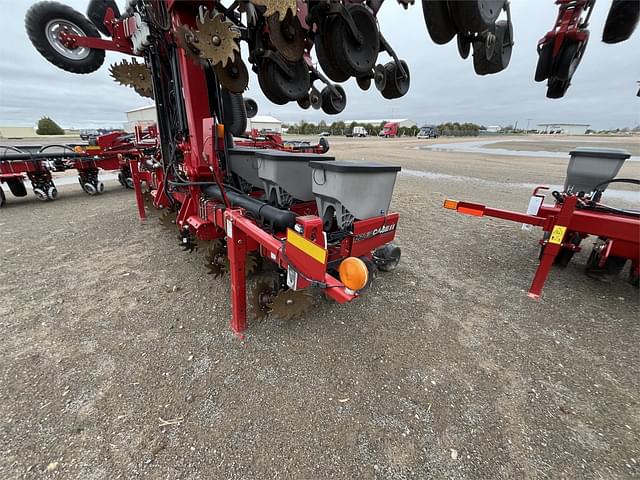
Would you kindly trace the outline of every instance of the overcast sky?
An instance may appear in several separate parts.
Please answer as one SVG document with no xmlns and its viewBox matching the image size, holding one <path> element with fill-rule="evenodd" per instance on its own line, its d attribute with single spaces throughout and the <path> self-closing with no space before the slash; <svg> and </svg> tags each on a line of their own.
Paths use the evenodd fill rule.
<svg viewBox="0 0 640 480">
<path fill-rule="evenodd" d="M 640 31 L 624 44 L 606 46 L 600 40 L 610 0 L 598 0 L 591 22 L 592 37 L 583 61 L 565 98 L 560 100 L 545 99 L 545 84 L 534 83 L 533 76 L 537 59 L 536 42 L 553 24 L 557 10 L 553 0 L 512 0 L 512 15 L 515 28 L 515 45 L 510 65 L 505 72 L 485 77 L 475 76 L 471 57 L 465 61 L 458 56 L 455 41 L 445 46 L 437 46 L 429 39 L 423 21 L 420 0 L 406 11 L 394 2 L 387 0 L 378 17 L 382 31 L 400 57 L 407 60 L 411 71 L 411 89 L 405 97 L 391 101 L 383 99 L 374 87 L 363 93 L 351 79 L 344 85 L 348 96 L 347 108 L 341 115 L 332 117 L 315 110 L 300 110 L 295 102 L 284 106 L 274 105 L 264 98 L 252 73 L 248 95 L 258 100 L 261 114 L 268 114 L 289 122 L 302 119 L 327 121 L 374 118 L 409 118 L 421 124 L 451 121 L 469 121 L 487 125 L 517 124 L 522 127 L 543 122 L 590 123 L 597 129 L 640 125 L 640 98 L 635 96 L 640 75 Z M 33 2 L 25 0 L 0 0 L 4 27 L 0 31 L 0 125 L 33 125 L 43 115 L 49 116 L 65 127 L 121 126 L 125 120 L 124 111 L 150 103 L 130 89 L 114 83 L 108 75 L 108 65 L 123 57 L 109 52 L 105 64 L 99 71 L 89 75 L 75 75 L 58 69 L 43 59 L 31 45 L 24 30 L 24 13 Z M 68 0 L 68 4 L 83 12 L 88 2 L 84 0 Z M 383 63 L 389 60 L 381 55 Z"/>
</svg>

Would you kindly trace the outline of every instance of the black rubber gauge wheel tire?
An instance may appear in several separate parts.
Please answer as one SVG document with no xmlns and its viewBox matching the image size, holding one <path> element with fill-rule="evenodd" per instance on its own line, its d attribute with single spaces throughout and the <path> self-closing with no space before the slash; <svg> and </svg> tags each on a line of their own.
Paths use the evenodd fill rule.
<svg viewBox="0 0 640 480">
<path fill-rule="evenodd" d="M 424 21 L 429 35 L 434 43 L 439 44 L 445 44 L 452 40 L 457 32 L 455 25 L 451 18 L 446 0 L 422 0 L 422 6 Z"/>
<path fill-rule="evenodd" d="M 490 58 L 487 58 L 486 45 L 485 41 L 478 41 L 473 43 L 473 47 L 474 51 L 473 55 L 474 69 L 478 75 L 485 75 L 498 73 L 507 68 L 511 58 L 513 42 L 512 35 L 512 29 L 507 21 L 501 20 L 496 23 L 495 34 L 495 44 L 494 51 Z"/>
<path fill-rule="evenodd" d="M 288 99 L 283 95 L 274 87 L 272 83 L 267 77 L 269 70 L 267 66 L 268 63 L 272 63 L 270 60 L 266 59 L 262 61 L 258 74 L 258 79 L 259 85 L 263 93 L 268 100 L 277 105 L 283 105 L 288 103 Z"/>
<path fill-rule="evenodd" d="M 630 38 L 639 23 L 640 17 L 640 2 L 637 0 L 613 0 L 604 27 L 602 41 L 610 44 L 622 42 Z"/>
<path fill-rule="evenodd" d="M 579 44 L 576 42 L 566 40 L 562 46 L 554 64 L 553 72 L 553 76 L 559 80 L 570 81 L 581 59 L 579 52 Z"/>
<path fill-rule="evenodd" d="M 336 17 L 327 17 L 321 21 L 318 31 L 315 36 L 315 46 L 316 56 L 322 70 L 327 77 L 335 82 L 343 82 L 349 79 L 350 75 L 336 63 L 334 58 L 328 54 L 328 40 L 333 31 L 332 26 Z"/>
<path fill-rule="evenodd" d="M 281 70 L 277 63 L 266 59 L 265 63 L 266 77 L 265 75 L 266 84 L 278 98 L 284 99 L 285 103 L 289 101 L 294 101 L 302 97 L 308 93 L 310 86 L 310 74 L 307 66 L 304 61 L 297 62 L 293 64 L 287 63 L 287 67 L 293 71 L 293 77 L 288 77 L 285 72 Z"/>
<path fill-rule="evenodd" d="M 330 54 L 333 54 L 337 65 L 341 65 L 343 70 L 353 76 L 360 76 L 369 73 L 375 65 L 379 52 L 380 36 L 376 20 L 372 13 L 364 5 L 354 4 L 348 8 L 348 12 L 352 17 L 356 27 L 362 37 L 362 45 L 358 43 L 351 33 L 346 22 L 340 16 L 334 20 L 331 41 L 332 48 Z"/>
<path fill-rule="evenodd" d="M 538 60 L 536 68 L 535 77 L 534 77 L 536 82 L 541 82 L 547 79 L 551 74 L 553 66 L 553 53 L 554 41 L 550 40 L 538 48 Z"/>
<path fill-rule="evenodd" d="M 494 23 L 497 19 L 504 5 L 506 0 L 467 0 L 463 1 L 457 0 L 449 0 L 448 3 L 451 17 L 458 30 L 463 32 L 480 33 L 491 28 Z"/>
<path fill-rule="evenodd" d="M 100 38 L 100 34 L 94 25 L 80 13 L 68 6 L 55 2 L 44 1 L 34 4 L 27 12 L 25 18 L 25 25 L 27 33 L 32 43 L 42 56 L 57 67 L 70 72 L 80 74 L 92 73 L 100 68 L 104 62 L 105 56 L 104 50 L 86 48 L 82 47 L 73 49 L 66 48 L 58 38 L 58 34 L 65 30 L 81 36 Z"/>
<path fill-rule="evenodd" d="M 115 0 L 91 0 L 87 7 L 87 17 L 96 27 L 101 33 L 108 37 L 111 37 L 111 33 L 106 27 L 104 23 L 105 14 L 110 7 L 112 9 L 116 19 L 120 17 L 120 12 Z"/>
<path fill-rule="evenodd" d="M 329 86 L 325 87 L 321 93 L 321 106 L 325 114 L 333 115 L 341 113 L 346 106 L 346 94 L 343 88 L 339 85 L 334 85 L 334 88 L 338 91 L 339 95 L 335 94 Z"/>
</svg>

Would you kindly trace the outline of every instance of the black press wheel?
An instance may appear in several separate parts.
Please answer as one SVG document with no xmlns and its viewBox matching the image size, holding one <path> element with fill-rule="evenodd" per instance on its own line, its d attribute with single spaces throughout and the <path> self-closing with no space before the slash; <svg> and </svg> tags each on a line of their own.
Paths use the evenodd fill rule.
<svg viewBox="0 0 640 480">
<path fill-rule="evenodd" d="M 422 0 L 423 17 L 430 37 L 437 44 L 445 44 L 452 40 L 457 31 L 454 23 L 451 18 L 446 0 Z"/>
<path fill-rule="evenodd" d="M 101 33 L 108 37 L 112 37 L 109 30 L 105 25 L 104 20 L 108 9 L 112 9 L 113 12 L 116 19 L 120 17 L 120 12 L 115 0 L 90 0 L 90 1 L 87 7 L 87 17 L 96 27 Z"/>
<path fill-rule="evenodd" d="M 406 74 L 406 78 L 394 62 L 390 62 L 385 65 L 386 80 L 384 88 L 381 91 L 383 97 L 387 99 L 394 99 L 402 97 L 408 92 L 410 85 L 410 75 L 407 63 L 403 59 L 400 61 Z"/>
<path fill-rule="evenodd" d="M 346 94 L 343 88 L 339 85 L 332 86 L 337 90 L 337 94 L 333 92 L 331 88 L 328 86 L 323 89 L 320 95 L 322 104 L 321 105 L 322 109 L 326 114 L 333 115 L 341 113 L 346 106 Z"/>
<path fill-rule="evenodd" d="M 26 12 L 25 23 L 27 33 L 32 43 L 42 56 L 61 69 L 78 74 L 86 74 L 98 70 L 103 64 L 105 57 L 105 50 L 93 49 L 82 47 L 70 48 L 64 44 L 60 38 L 61 33 L 66 32 L 81 36 L 100 38 L 100 34 L 94 25 L 80 13 L 68 6 L 55 2 L 44 1 L 35 4 Z"/>
<path fill-rule="evenodd" d="M 374 66 L 379 52 L 379 33 L 376 20 L 372 13 L 364 6 L 359 4 L 352 4 L 348 9 L 358 32 L 361 37 L 361 42 L 354 38 L 347 24 L 340 16 L 333 21 L 331 41 L 332 51 L 336 64 L 341 65 L 343 70 L 353 76 L 359 76 L 370 72 Z"/>
<path fill-rule="evenodd" d="M 553 64 L 553 54 L 554 40 L 549 40 L 541 46 L 538 46 L 538 60 L 536 68 L 535 77 L 535 82 L 541 82 L 547 79 L 551 75 Z"/>
<path fill-rule="evenodd" d="M 364 76 L 362 77 L 357 77 L 356 80 L 358 87 L 364 91 L 368 90 L 370 88 L 372 80 L 370 76 Z"/>
<path fill-rule="evenodd" d="M 507 68 L 511 57 L 513 44 L 512 27 L 507 21 L 501 20 L 496 23 L 495 34 L 495 44 L 492 55 L 488 56 L 486 40 L 478 41 L 473 43 L 473 59 L 475 72 L 479 75 L 493 74 L 498 73 Z"/>
<path fill-rule="evenodd" d="M 303 109 L 308 109 L 312 106 L 311 105 L 310 95 L 308 93 L 305 95 L 297 100 L 298 106 Z"/>
<path fill-rule="evenodd" d="M 459 31 L 475 33 L 480 33 L 490 28 L 497 19 L 501 11 L 505 4 L 506 0 L 468 0 L 464 1 L 450 0 L 448 2 L 450 14 Z"/>
<path fill-rule="evenodd" d="M 470 53 L 471 47 L 471 42 L 468 37 L 458 32 L 457 37 L 457 46 L 459 55 L 463 59 L 467 59 Z"/>
</svg>

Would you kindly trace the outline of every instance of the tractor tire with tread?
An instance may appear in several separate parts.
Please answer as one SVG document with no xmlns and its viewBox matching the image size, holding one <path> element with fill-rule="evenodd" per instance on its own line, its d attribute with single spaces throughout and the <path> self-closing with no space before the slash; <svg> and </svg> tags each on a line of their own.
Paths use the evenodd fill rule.
<svg viewBox="0 0 640 480">
<path fill-rule="evenodd" d="M 92 73 L 101 67 L 105 59 L 105 51 L 97 49 L 87 49 L 86 55 L 73 59 L 73 50 L 68 50 L 61 43 L 57 45 L 58 49 L 51 42 L 48 38 L 47 28 L 51 26 L 57 21 L 75 26 L 86 37 L 101 38 L 100 33 L 90 21 L 80 13 L 68 6 L 56 2 L 44 1 L 32 5 L 27 12 L 25 18 L 25 27 L 30 40 L 34 46 L 42 56 L 55 66 L 71 73 L 84 74 Z M 61 53 L 66 49 L 67 55 Z"/>
</svg>

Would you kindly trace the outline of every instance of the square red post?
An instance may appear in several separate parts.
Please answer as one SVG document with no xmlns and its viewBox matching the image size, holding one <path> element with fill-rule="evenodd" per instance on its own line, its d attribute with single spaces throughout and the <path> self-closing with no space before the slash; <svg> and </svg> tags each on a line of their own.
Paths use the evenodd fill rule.
<svg viewBox="0 0 640 480">
<path fill-rule="evenodd" d="M 234 219 L 234 215 L 240 214 L 236 211 L 231 211 L 227 210 L 225 214 L 225 226 L 227 237 L 227 252 L 230 266 L 231 276 L 232 316 L 231 327 L 234 333 L 243 339 L 242 333 L 247 329 L 246 284 L 246 278 L 245 269 L 246 265 L 247 235 L 239 228 L 235 226 Z"/>
</svg>

